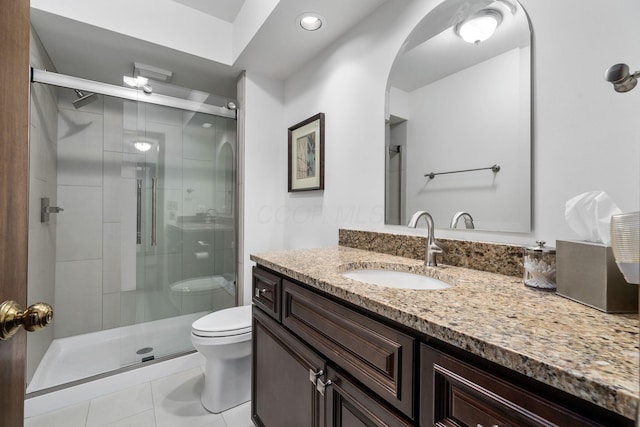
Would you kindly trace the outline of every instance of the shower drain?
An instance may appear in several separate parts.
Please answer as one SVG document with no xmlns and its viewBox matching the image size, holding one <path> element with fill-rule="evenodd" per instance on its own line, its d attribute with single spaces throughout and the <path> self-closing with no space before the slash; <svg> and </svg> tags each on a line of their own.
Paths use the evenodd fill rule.
<svg viewBox="0 0 640 427">
<path fill-rule="evenodd" d="M 151 347 L 146 347 L 139 349 L 135 354 L 142 355 L 149 353 L 153 351 L 153 348 Z"/>
</svg>

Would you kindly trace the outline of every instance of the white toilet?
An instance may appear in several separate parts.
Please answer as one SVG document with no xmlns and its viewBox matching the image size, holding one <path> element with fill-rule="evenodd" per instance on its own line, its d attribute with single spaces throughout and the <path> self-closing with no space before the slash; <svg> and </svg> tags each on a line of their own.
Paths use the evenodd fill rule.
<svg viewBox="0 0 640 427">
<path fill-rule="evenodd" d="M 173 283 L 169 287 L 169 298 L 173 306 L 177 309 L 180 314 L 187 314 L 210 311 L 215 311 L 221 308 L 232 306 L 235 302 L 235 290 L 234 281 L 225 279 L 222 275 L 199 277 L 186 279 Z"/>
<path fill-rule="evenodd" d="M 226 309 L 209 314 L 195 321 L 192 325 L 191 341 L 198 352 L 206 358 L 205 375 L 205 381 L 201 397 L 202 404 L 209 412 L 218 413 L 250 400 L 251 366 L 251 305 Z"/>
</svg>

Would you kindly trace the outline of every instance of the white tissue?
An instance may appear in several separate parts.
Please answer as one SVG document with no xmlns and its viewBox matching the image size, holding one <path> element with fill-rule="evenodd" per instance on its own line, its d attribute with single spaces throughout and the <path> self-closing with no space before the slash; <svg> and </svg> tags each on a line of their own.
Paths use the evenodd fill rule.
<svg viewBox="0 0 640 427">
<path fill-rule="evenodd" d="M 580 194 L 574 197 L 566 202 L 565 215 L 566 220 L 571 229 L 578 234 L 581 239 L 589 242 L 602 243 L 606 246 L 610 246 L 611 242 L 610 231 L 610 226 L 611 216 L 622 212 L 604 191 L 593 191 Z"/>
</svg>

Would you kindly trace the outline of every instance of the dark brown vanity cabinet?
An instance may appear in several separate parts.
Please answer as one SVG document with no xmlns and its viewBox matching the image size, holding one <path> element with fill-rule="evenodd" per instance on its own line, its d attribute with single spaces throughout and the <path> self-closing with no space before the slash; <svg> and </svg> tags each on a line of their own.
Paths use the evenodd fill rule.
<svg viewBox="0 0 640 427">
<path fill-rule="evenodd" d="M 359 426 L 380 427 L 407 427 L 416 425 L 410 420 L 414 413 L 414 370 L 413 363 L 415 339 L 285 279 L 276 283 L 275 288 L 281 289 L 281 305 L 274 310 L 256 302 L 266 293 L 259 293 L 254 290 L 263 285 L 265 278 L 273 280 L 272 273 L 254 268 L 252 367 L 252 421 L 259 427 L 355 427 Z M 282 323 L 278 322 L 274 312 L 281 312 Z"/>
<path fill-rule="evenodd" d="M 381 319 L 261 267 L 255 267 L 253 282 L 253 312 L 252 419 L 257 427 L 403 427 L 413 426 L 430 427 L 621 426 L 633 426 L 633 421 L 525 376 L 417 333 L 406 332 Z"/>
</svg>

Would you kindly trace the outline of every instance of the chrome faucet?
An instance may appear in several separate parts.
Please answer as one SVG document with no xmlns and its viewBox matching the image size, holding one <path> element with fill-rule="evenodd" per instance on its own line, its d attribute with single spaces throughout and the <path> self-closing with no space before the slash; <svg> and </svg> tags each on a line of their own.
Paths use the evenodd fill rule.
<svg viewBox="0 0 640 427">
<path fill-rule="evenodd" d="M 463 211 L 459 211 L 461 212 L 458 212 L 453 216 L 451 221 L 450 228 L 457 228 L 457 224 L 460 218 L 462 217 L 464 218 L 465 226 L 466 229 L 472 229 L 476 228 L 474 226 L 473 219 L 469 213 Z"/>
<path fill-rule="evenodd" d="M 434 234 L 434 224 L 433 219 L 429 213 L 425 211 L 417 211 L 412 217 L 408 224 L 408 227 L 415 228 L 419 219 L 424 216 L 427 224 L 427 235 L 425 255 L 425 265 L 430 266 L 437 266 L 436 255 L 438 253 L 442 253 L 443 249 L 436 244 Z"/>
<path fill-rule="evenodd" d="M 205 223 L 210 223 L 215 222 L 216 217 L 218 214 L 217 210 L 212 208 L 210 209 L 208 209 L 205 214 Z"/>
</svg>

